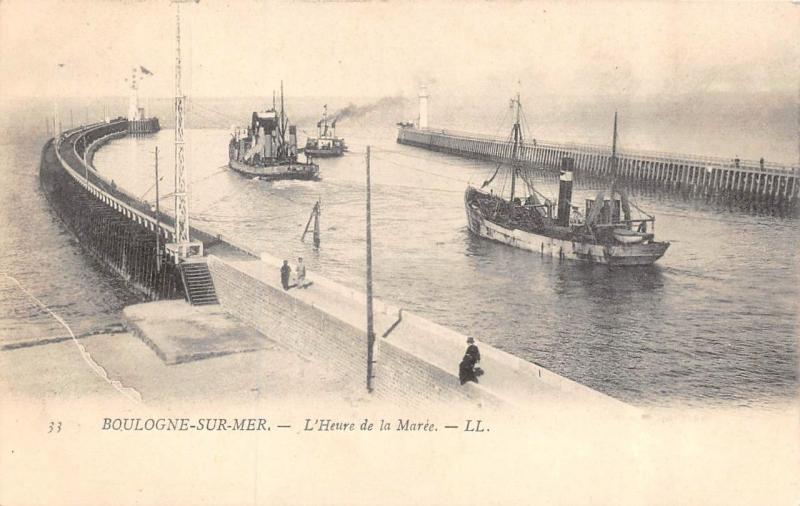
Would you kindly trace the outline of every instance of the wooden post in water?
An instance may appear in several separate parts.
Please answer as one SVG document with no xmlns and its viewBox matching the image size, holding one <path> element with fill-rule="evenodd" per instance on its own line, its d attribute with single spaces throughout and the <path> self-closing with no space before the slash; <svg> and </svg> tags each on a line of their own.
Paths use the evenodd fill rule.
<svg viewBox="0 0 800 506">
<path fill-rule="evenodd" d="M 370 146 L 367 146 L 366 151 L 366 269 L 367 301 L 367 372 L 366 383 L 368 392 L 372 393 L 374 343 L 375 339 L 373 324 L 372 276 L 372 251 L 371 228 L 371 192 L 370 169 Z"/>
<path fill-rule="evenodd" d="M 304 241 L 306 235 L 313 219 L 314 221 L 313 240 L 315 248 L 319 248 L 320 244 L 319 216 L 320 212 L 320 199 L 318 199 L 311 211 L 310 215 L 301 237 L 301 241 Z"/>
<path fill-rule="evenodd" d="M 319 223 L 321 208 L 321 197 L 317 202 L 315 208 L 314 228 L 313 237 L 314 247 L 319 248 L 320 246 L 320 221 Z"/>
</svg>

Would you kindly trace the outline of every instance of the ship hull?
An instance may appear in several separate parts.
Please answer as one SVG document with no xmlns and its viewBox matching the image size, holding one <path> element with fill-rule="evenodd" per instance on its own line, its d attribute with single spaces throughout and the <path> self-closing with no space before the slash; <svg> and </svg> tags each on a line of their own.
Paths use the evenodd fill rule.
<svg viewBox="0 0 800 506">
<path fill-rule="evenodd" d="M 315 164 L 307 164 L 296 162 L 283 163 L 274 165 L 268 165 L 263 167 L 250 165 L 234 160 L 229 160 L 229 167 L 233 170 L 247 177 L 270 181 L 273 180 L 319 180 L 319 167 Z"/>
<path fill-rule="evenodd" d="M 344 155 L 344 151 L 340 149 L 332 149 L 328 150 L 322 149 L 313 149 L 305 148 L 304 153 L 310 156 L 317 158 L 322 157 L 322 158 L 331 157 L 336 157 Z"/>
<path fill-rule="evenodd" d="M 649 265 L 661 258 L 669 246 L 667 242 L 654 242 L 643 244 L 604 245 L 556 238 L 518 229 L 510 229 L 485 219 L 478 210 L 469 205 L 465 197 L 465 206 L 469 231 L 477 236 L 526 250 L 561 259 L 592 263 L 622 266 Z"/>
</svg>

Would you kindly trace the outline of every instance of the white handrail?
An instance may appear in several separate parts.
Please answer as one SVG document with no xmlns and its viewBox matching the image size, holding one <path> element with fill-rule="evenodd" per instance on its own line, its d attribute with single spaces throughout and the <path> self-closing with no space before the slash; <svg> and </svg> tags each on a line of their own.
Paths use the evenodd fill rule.
<svg viewBox="0 0 800 506">
<path fill-rule="evenodd" d="M 57 157 L 63 168 L 82 186 L 95 196 L 117 211 L 142 224 L 147 226 L 153 230 L 158 227 L 165 232 L 165 237 L 175 237 L 175 228 L 160 221 L 159 221 L 111 195 L 102 189 L 87 180 L 86 177 L 80 175 L 65 161 L 60 152 L 60 145 L 63 137 L 65 139 L 76 133 L 84 133 L 103 126 L 107 126 L 109 124 L 103 123 L 86 126 L 67 131 L 54 139 L 54 146 Z M 74 140 L 72 147 L 78 159 L 85 163 L 77 153 Z"/>
</svg>

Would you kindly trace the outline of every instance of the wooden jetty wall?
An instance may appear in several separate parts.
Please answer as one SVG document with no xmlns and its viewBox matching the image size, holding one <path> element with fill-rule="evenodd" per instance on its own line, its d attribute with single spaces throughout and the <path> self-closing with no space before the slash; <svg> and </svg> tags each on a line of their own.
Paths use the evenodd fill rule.
<svg viewBox="0 0 800 506">
<path fill-rule="evenodd" d="M 124 279 L 131 291 L 154 300 L 187 297 L 183 278 L 173 256 L 166 251 L 166 244 L 176 241 L 173 217 L 162 211 L 158 218 L 149 204 L 139 200 L 96 172 L 91 161 L 95 151 L 110 140 L 132 135 L 128 120 L 121 118 L 110 122 L 88 125 L 67 131 L 44 144 L 40 166 L 40 184 L 54 211 L 73 234 L 84 249 L 110 272 Z M 194 240 L 202 242 L 205 248 L 213 247 L 245 256 L 253 254 L 220 236 L 190 226 L 190 234 Z"/>
<path fill-rule="evenodd" d="M 128 134 L 136 136 L 150 134 L 160 131 L 160 126 L 158 118 L 153 117 L 139 120 L 128 120 Z"/>
<path fill-rule="evenodd" d="M 798 201 L 800 168 L 761 161 L 731 159 L 642 151 L 619 150 L 617 168 L 618 177 L 627 182 L 681 193 L 734 204 L 751 209 L 796 214 Z M 453 131 L 402 127 L 398 131 L 397 143 L 468 158 L 496 162 L 510 162 L 513 144 L 505 139 Z M 558 171 L 562 157 L 568 156 L 574 158 L 576 175 L 604 178 L 611 177 L 611 146 L 541 141 L 529 141 L 523 146 L 519 157 L 526 166 L 547 171 Z"/>
<path fill-rule="evenodd" d="M 54 211 L 88 253 L 108 270 L 124 279 L 133 290 L 150 299 L 180 298 L 184 296 L 180 274 L 176 265 L 165 249 L 165 243 L 174 241 L 174 229 L 169 221 L 155 219 L 144 206 L 132 202 L 96 174 L 91 164 L 86 162 L 95 148 L 105 142 L 128 134 L 128 120 L 118 120 L 107 123 L 100 123 L 68 131 L 44 144 L 40 166 L 40 184 Z"/>
</svg>

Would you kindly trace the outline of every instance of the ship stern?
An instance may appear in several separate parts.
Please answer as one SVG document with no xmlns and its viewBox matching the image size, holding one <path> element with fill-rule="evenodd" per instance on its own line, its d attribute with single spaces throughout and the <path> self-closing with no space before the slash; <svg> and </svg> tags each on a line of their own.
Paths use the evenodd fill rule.
<svg viewBox="0 0 800 506">
<path fill-rule="evenodd" d="M 621 266 L 650 265 L 654 263 L 665 254 L 670 245 L 670 242 L 651 242 L 647 243 L 619 246 L 614 246 L 607 248 L 605 260 L 607 264 Z"/>
</svg>

